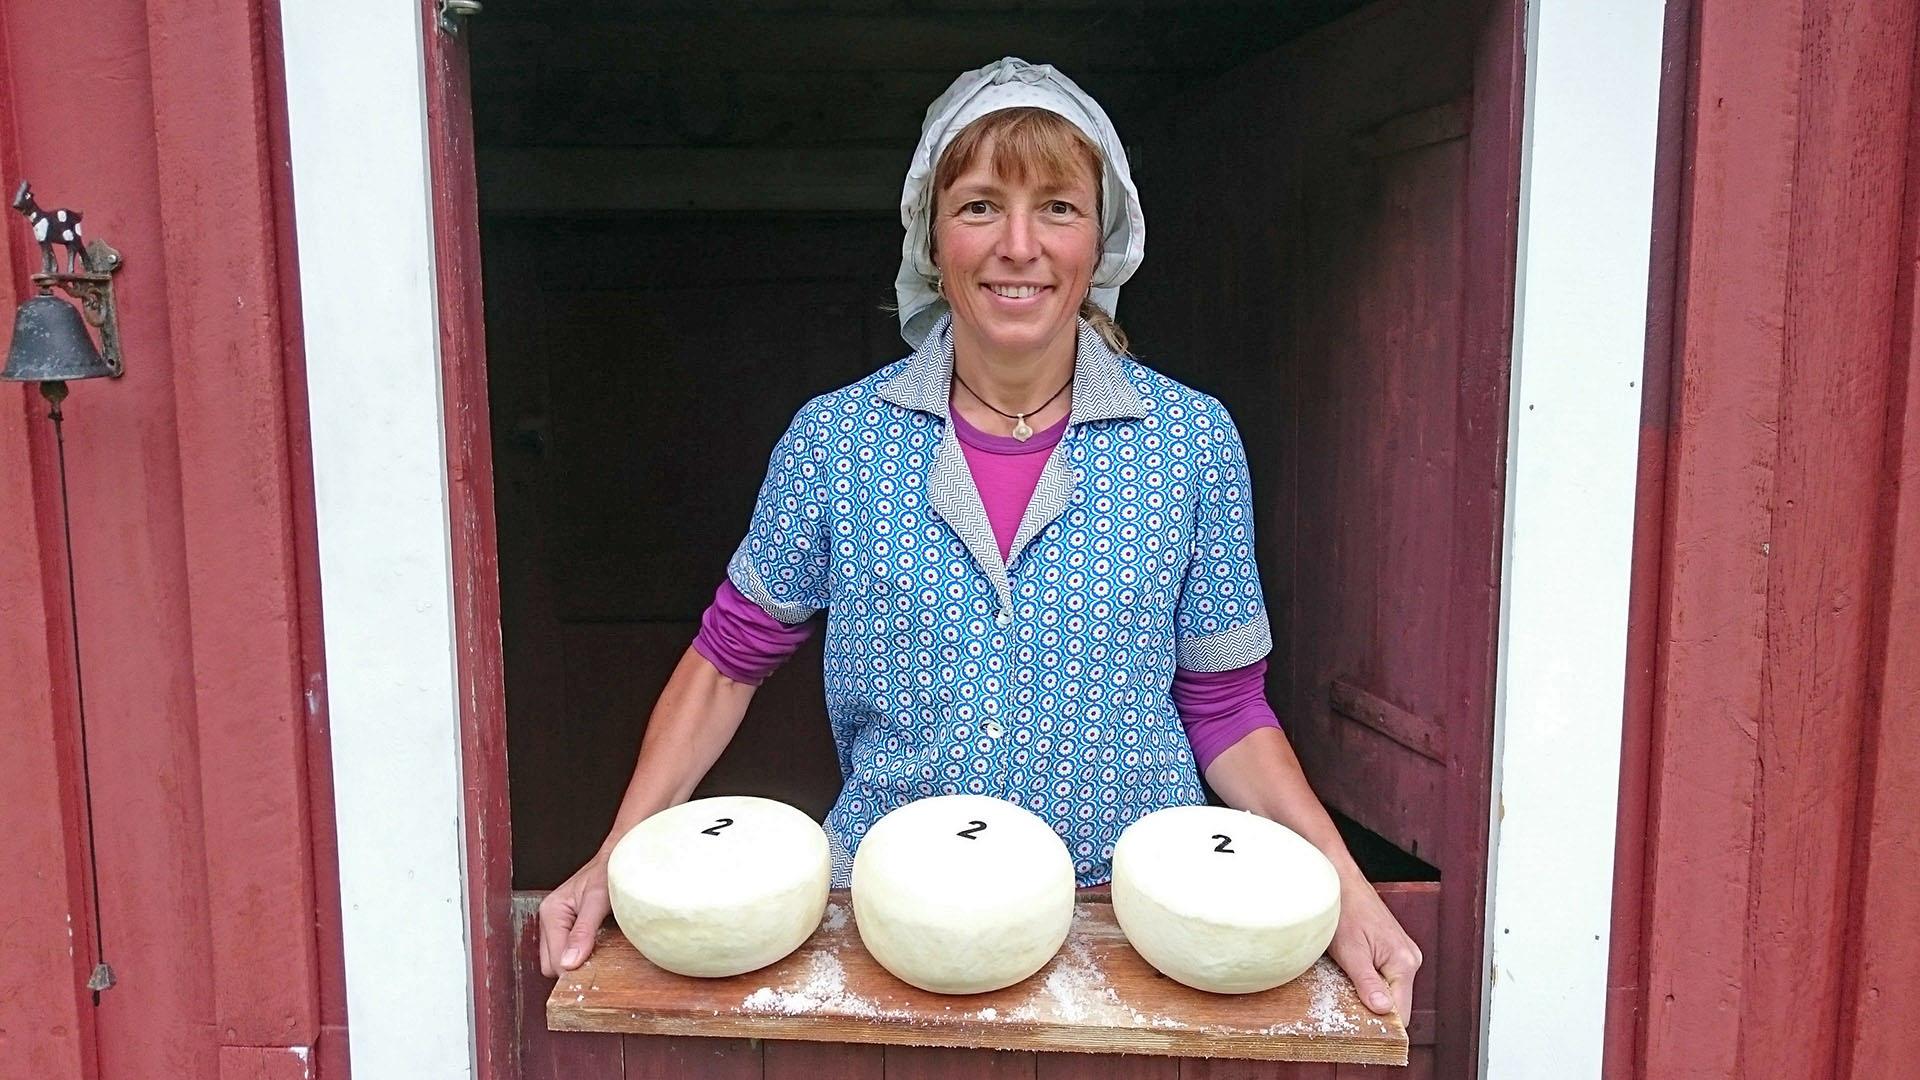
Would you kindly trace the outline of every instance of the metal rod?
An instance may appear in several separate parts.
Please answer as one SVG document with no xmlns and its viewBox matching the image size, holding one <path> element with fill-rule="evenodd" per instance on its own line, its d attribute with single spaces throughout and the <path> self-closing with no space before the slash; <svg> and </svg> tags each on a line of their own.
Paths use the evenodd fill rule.
<svg viewBox="0 0 1920 1080">
<path fill-rule="evenodd" d="M 114 977 L 105 957 L 94 814 L 90 775 L 90 754 L 88 745 L 75 572 L 61 402 L 67 394 L 64 382 L 53 381 L 41 385 L 42 394 L 50 404 L 49 417 L 55 430 L 70 616 L 83 790 L 96 953 L 96 964 L 88 983 L 94 1006 L 99 1004 L 101 991 L 113 986 Z"/>
</svg>

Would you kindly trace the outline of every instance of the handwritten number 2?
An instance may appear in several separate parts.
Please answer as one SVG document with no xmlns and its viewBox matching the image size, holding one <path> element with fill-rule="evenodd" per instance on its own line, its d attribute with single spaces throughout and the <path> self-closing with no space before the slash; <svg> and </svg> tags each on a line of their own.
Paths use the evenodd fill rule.
<svg viewBox="0 0 1920 1080">
<path fill-rule="evenodd" d="M 1221 841 L 1213 850 L 1217 852 L 1226 853 L 1238 853 L 1229 847 L 1232 838 L 1224 834 L 1214 834 L 1209 838 Z"/>
<path fill-rule="evenodd" d="M 718 836 L 721 830 L 735 823 L 733 819 L 723 817 L 717 820 L 714 825 L 706 829 L 701 830 L 703 835 Z"/>
<path fill-rule="evenodd" d="M 974 820 L 969 822 L 970 828 L 960 831 L 955 835 L 969 839 L 977 839 L 977 834 L 982 831 L 987 827 L 986 823 Z"/>
</svg>

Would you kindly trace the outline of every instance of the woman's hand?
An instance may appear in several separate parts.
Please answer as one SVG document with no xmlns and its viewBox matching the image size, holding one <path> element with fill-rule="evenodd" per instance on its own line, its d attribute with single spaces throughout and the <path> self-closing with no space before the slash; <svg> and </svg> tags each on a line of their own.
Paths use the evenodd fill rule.
<svg viewBox="0 0 1920 1080">
<path fill-rule="evenodd" d="M 1394 1011 L 1404 1024 L 1410 1022 L 1414 979 L 1423 959 L 1420 949 L 1405 932 L 1372 885 L 1356 872 L 1342 874 L 1341 915 L 1327 952 L 1352 981 L 1363 1003 L 1376 1014 Z"/>
<path fill-rule="evenodd" d="M 579 967 L 593 952 L 597 931 L 610 912 L 605 854 L 599 854 L 543 899 L 538 908 L 541 974 L 546 977 L 557 977 L 560 973 Z"/>
</svg>

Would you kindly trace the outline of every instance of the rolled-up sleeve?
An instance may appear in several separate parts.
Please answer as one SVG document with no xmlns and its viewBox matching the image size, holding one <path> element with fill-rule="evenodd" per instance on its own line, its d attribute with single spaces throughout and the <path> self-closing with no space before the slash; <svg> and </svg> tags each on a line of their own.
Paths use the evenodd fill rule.
<svg viewBox="0 0 1920 1080">
<path fill-rule="evenodd" d="M 1237 427 L 1222 407 L 1208 433 L 1200 471 L 1192 551 L 1176 613 L 1177 666 L 1198 672 L 1222 671 L 1248 666 L 1271 652 L 1272 638 L 1256 562 L 1251 484 L 1245 451 Z"/>
<path fill-rule="evenodd" d="M 800 624 L 827 606 L 830 547 L 825 525 L 826 483 L 824 427 L 818 420 L 818 398 L 800 411 L 774 448 L 746 535 L 728 564 L 728 578 L 740 592 L 781 623 Z"/>
</svg>

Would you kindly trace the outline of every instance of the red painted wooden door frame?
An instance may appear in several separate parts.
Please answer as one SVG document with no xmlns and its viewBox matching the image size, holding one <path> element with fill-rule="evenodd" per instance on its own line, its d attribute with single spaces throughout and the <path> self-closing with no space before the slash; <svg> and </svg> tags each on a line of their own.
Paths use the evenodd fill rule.
<svg viewBox="0 0 1920 1080">
<path fill-rule="evenodd" d="M 512 961 L 510 831 L 499 582 L 486 369 L 479 226 L 467 39 L 460 20 L 443 29 L 436 0 L 422 0 L 429 152 L 445 412 L 459 702 L 462 736 L 470 936 L 472 953 L 477 1080 L 509 1080 L 516 1076 Z"/>
</svg>

